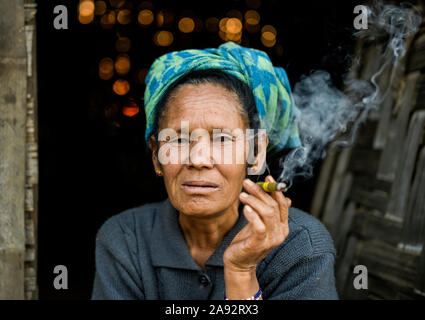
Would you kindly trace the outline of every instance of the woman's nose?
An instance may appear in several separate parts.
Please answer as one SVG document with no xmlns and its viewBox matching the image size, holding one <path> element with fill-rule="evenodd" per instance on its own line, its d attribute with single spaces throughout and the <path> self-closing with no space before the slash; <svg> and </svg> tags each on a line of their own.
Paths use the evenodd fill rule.
<svg viewBox="0 0 425 320">
<path fill-rule="evenodd" d="M 209 141 L 204 140 L 206 139 L 201 139 L 201 141 L 197 141 L 190 149 L 189 162 L 189 166 L 191 166 L 199 169 L 202 168 L 212 168 L 214 164 L 214 162 L 212 158 L 211 150 Z"/>
</svg>

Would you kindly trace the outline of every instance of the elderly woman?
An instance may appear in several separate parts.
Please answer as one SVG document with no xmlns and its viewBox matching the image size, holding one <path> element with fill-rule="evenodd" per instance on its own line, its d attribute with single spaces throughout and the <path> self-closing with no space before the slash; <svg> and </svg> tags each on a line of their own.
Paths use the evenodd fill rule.
<svg viewBox="0 0 425 320">
<path fill-rule="evenodd" d="M 145 137 L 150 147 L 155 171 L 164 181 L 168 197 L 164 202 L 145 205 L 125 211 L 108 219 L 99 230 L 96 239 L 96 271 L 92 299 L 254 299 L 338 299 L 334 282 L 334 265 L 335 251 L 331 237 L 322 224 L 310 215 L 291 207 L 291 200 L 281 192 L 266 192 L 249 178 L 261 173 L 266 166 L 266 155 L 300 146 L 296 121 L 298 111 L 292 103 L 289 83 L 284 69 L 273 67 L 266 53 L 227 42 L 217 49 L 191 50 L 169 53 L 157 59 L 153 64 L 146 79 L 145 108 L 147 125 Z M 265 181 L 274 182 L 273 176 L 268 175 Z M 255 133 L 248 138 L 248 129 Z M 265 128 L 267 136 L 261 134 Z M 222 160 L 227 153 L 227 161 Z"/>
</svg>

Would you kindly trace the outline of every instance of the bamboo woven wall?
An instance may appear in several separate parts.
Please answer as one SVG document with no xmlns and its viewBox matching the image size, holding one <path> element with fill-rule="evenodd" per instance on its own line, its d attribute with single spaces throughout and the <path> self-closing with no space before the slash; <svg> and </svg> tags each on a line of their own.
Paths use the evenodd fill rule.
<svg viewBox="0 0 425 320">
<path fill-rule="evenodd" d="M 376 111 L 371 112 L 366 122 L 362 125 L 355 143 L 352 147 L 341 150 L 331 150 L 323 162 L 311 209 L 312 214 L 321 219 L 331 232 L 337 249 L 336 278 L 338 291 L 342 299 L 425 299 L 425 210 L 425 146 L 424 142 L 425 118 L 425 25 L 415 35 L 406 40 L 407 53 L 393 73 L 388 72 L 380 77 L 379 84 L 384 88 L 390 86 L 390 90 Z M 363 64 L 355 70 L 356 77 L 367 80 L 378 70 L 383 62 L 381 55 L 384 44 L 369 44 L 358 42 L 356 54 L 362 58 Z M 354 274 L 353 270 L 356 265 L 365 265 L 368 270 L 368 290 L 356 290 L 353 285 Z"/>
</svg>

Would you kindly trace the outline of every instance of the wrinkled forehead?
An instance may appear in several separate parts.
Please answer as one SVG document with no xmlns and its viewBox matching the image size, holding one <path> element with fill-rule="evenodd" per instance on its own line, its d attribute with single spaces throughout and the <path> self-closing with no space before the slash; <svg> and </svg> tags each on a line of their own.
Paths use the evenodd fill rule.
<svg viewBox="0 0 425 320">
<path fill-rule="evenodd" d="M 182 121 L 188 123 L 189 129 L 202 128 L 209 131 L 215 129 L 231 129 L 239 128 L 244 129 L 246 126 L 246 120 L 243 116 L 243 109 L 236 94 L 219 85 L 209 84 L 196 85 L 188 84 L 178 88 L 168 100 L 165 110 L 160 122 L 160 128 L 171 128 L 177 131 L 181 126 Z"/>
</svg>

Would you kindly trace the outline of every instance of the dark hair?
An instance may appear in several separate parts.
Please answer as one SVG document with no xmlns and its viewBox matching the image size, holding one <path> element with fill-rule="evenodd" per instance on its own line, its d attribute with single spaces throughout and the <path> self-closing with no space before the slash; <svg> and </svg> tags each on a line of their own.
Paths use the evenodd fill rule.
<svg viewBox="0 0 425 320">
<path fill-rule="evenodd" d="M 180 87 L 186 84 L 200 85 L 208 83 L 221 85 L 228 90 L 235 93 L 238 97 L 240 103 L 244 111 L 244 116 L 247 116 L 249 128 L 254 129 L 258 129 L 260 126 L 253 94 L 249 86 L 239 79 L 232 75 L 217 69 L 209 69 L 205 70 L 192 71 L 182 77 L 169 86 L 156 108 L 152 133 L 158 141 L 159 125 L 159 121 L 166 111 L 166 107 L 169 100 L 173 93 Z"/>
</svg>

